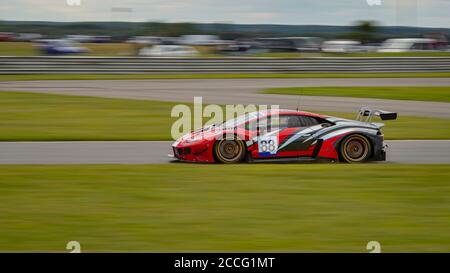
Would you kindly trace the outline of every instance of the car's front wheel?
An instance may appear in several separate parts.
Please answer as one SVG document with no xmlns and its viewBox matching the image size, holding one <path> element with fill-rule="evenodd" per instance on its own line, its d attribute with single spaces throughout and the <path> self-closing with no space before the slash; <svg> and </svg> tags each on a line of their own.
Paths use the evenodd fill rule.
<svg viewBox="0 0 450 273">
<path fill-rule="evenodd" d="M 243 141 L 238 139 L 230 140 L 223 139 L 225 140 L 220 140 L 216 141 L 214 149 L 214 155 L 218 162 L 228 164 L 236 163 L 240 162 L 244 159 L 246 152 L 245 145 Z"/>
<path fill-rule="evenodd" d="M 341 142 L 340 147 L 340 157 L 344 162 L 351 163 L 360 163 L 365 162 L 369 159 L 371 152 L 371 143 L 366 137 L 362 135 L 357 134 L 355 135 L 351 135 L 347 137 Z"/>
</svg>

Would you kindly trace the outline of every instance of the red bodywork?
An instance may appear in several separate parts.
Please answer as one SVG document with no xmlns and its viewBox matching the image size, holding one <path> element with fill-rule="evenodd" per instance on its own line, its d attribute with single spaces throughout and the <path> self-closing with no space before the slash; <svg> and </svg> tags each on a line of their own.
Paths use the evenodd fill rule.
<svg viewBox="0 0 450 273">
<path fill-rule="evenodd" d="M 246 129 L 248 124 L 255 120 L 254 118 L 238 124 L 233 128 L 209 127 L 195 131 L 187 135 L 176 141 L 173 145 L 173 151 L 176 158 L 184 161 L 212 163 L 216 161 L 214 155 L 214 146 L 217 140 L 222 138 L 226 134 L 236 135 L 239 138 L 247 142 L 247 154 L 254 159 L 259 159 L 263 157 L 258 153 L 258 143 L 252 143 L 248 145 L 254 138 L 258 136 L 258 131 L 254 130 Z M 326 158 L 338 161 L 338 155 L 335 148 L 335 142 L 343 136 L 341 135 L 331 138 L 321 144 L 321 150 L 314 156 Z M 295 150 L 279 151 L 276 155 L 270 156 L 264 156 L 264 158 L 278 158 L 301 157 L 312 157 L 318 144 L 315 144 L 303 150 Z M 301 111 L 283 110 L 273 112 L 269 111 L 265 112 L 260 112 L 259 119 L 270 117 L 273 115 L 279 115 L 280 117 L 284 115 L 293 115 L 316 118 L 326 120 L 328 116 Z M 278 143 L 283 143 L 284 140 L 302 128 L 285 128 L 278 133 Z"/>
</svg>

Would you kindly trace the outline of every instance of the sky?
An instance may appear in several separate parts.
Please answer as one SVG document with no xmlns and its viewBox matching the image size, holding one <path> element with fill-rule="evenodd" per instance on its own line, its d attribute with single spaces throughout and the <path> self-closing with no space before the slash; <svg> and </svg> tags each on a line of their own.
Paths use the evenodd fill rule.
<svg viewBox="0 0 450 273">
<path fill-rule="evenodd" d="M 221 23 L 264 24 L 285 24 L 348 25 L 359 20 L 376 20 L 382 25 L 396 25 L 450 28 L 450 0 L 0 0 L 0 20 L 57 21 L 132 21 L 193 22 Z M 80 1 L 80 5 L 69 5 L 77 2 Z M 126 8 L 118 12 L 115 8 Z M 380 5 L 376 5 L 378 1 Z"/>
</svg>

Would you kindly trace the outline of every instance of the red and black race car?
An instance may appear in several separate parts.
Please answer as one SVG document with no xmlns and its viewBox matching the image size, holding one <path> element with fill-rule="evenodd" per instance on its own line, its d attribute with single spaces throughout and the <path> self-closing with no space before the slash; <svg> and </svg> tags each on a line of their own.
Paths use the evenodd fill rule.
<svg viewBox="0 0 450 273">
<path fill-rule="evenodd" d="M 384 161 L 386 157 L 384 141 L 384 136 L 381 129 L 385 124 L 372 122 L 372 117 L 377 116 L 384 120 L 393 120 L 397 118 L 396 113 L 362 107 L 356 120 L 351 120 L 306 112 L 289 110 L 272 110 L 255 112 L 244 115 L 219 125 L 212 125 L 192 132 L 177 140 L 173 145 L 174 157 L 179 160 L 192 162 L 229 163 L 267 161 L 323 160 L 333 162 L 361 163 L 368 161 Z"/>
</svg>

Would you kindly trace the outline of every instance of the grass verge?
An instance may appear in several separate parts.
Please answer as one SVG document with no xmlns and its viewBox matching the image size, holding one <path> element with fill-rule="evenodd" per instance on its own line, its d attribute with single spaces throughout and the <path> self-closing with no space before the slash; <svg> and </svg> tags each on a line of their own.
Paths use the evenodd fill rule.
<svg viewBox="0 0 450 273">
<path fill-rule="evenodd" d="M 252 251 L 365 252 L 367 242 L 375 240 L 381 243 L 383 252 L 450 252 L 450 183 L 450 165 L 388 165 L 382 164 L 356 165 L 202 165 L 169 164 L 163 165 L 118 165 L 50 166 L 0 165 L 0 216 L 0 251 L 53 251 L 64 252 L 67 241 L 78 240 L 84 252 L 111 251 L 145 251 L 168 252 L 191 251 Z"/>
<path fill-rule="evenodd" d="M 436 72 L 404 73 L 368 73 L 362 72 L 360 73 L 303 73 L 299 74 L 289 73 L 270 73 L 248 74 L 235 74 L 231 73 L 223 74 L 143 74 L 22 74 L 0 75 L 0 81 L 23 81 L 46 80 L 131 80 L 166 79 L 225 79 L 254 78 L 258 79 L 269 78 L 445 78 L 450 77 L 450 72 Z"/>
<path fill-rule="evenodd" d="M 274 88 L 263 90 L 262 93 L 274 94 L 295 95 L 318 96 L 352 97 L 403 100 L 429 101 L 444 102 L 450 102 L 450 86 L 440 87 L 419 87 L 414 87 L 298 87 L 278 88 Z"/>
<path fill-rule="evenodd" d="M 170 140 L 171 125 L 179 118 L 172 118 L 170 114 L 172 109 L 177 103 L 168 102 L 88 97 L 30 93 L 24 92 L 0 92 L 0 141 L 54 141 L 73 140 L 77 141 L 86 140 Z M 401 116 L 395 121 L 387 121 L 384 131 L 387 139 L 450 139 L 450 119 L 423 118 L 406 116 Z M 332 113 L 324 114 L 348 118 L 355 118 L 355 113 Z"/>
</svg>

